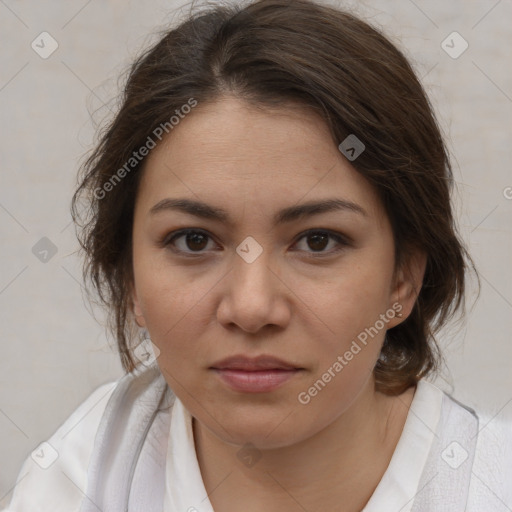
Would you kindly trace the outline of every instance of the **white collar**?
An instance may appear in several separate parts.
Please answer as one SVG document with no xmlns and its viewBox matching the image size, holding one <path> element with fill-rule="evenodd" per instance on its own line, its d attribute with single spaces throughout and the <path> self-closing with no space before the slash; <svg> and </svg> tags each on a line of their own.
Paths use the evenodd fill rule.
<svg viewBox="0 0 512 512">
<path fill-rule="evenodd" d="M 203 483 L 196 454 L 192 426 L 192 416 L 176 395 L 172 411 L 167 453 L 164 505 L 164 512 L 214 512 Z"/>
<path fill-rule="evenodd" d="M 410 512 L 413 505 L 415 495 L 418 493 L 418 486 L 431 448 L 435 437 L 441 413 L 443 393 L 439 388 L 424 380 L 419 380 L 403 430 L 387 469 L 369 501 L 362 512 L 379 512 L 383 510 L 394 510 L 402 512 Z"/>
<path fill-rule="evenodd" d="M 440 419 L 443 392 L 431 383 L 421 380 L 418 384 L 401 436 L 385 473 L 363 512 L 379 512 L 383 510 L 399 510 L 403 512 L 410 512 L 435 434 Z M 192 426 L 192 417 L 177 396 L 172 411 L 166 466 L 166 485 L 164 501 L 164 512 L 214 512 L 203 483 L 195 450 Z"/>
</svg>

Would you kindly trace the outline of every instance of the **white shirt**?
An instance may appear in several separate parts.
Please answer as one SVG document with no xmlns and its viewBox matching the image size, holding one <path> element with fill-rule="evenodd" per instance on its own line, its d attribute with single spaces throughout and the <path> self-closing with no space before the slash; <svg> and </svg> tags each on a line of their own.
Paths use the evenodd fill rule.
<svg viewBox="0 0 512 512">
<path fill-rule="evenodd" d="M 79 511 L 87 486 L 87 472 L 97 429 L 106 404 L 118 381 L 99 387 L 81 404 L 46 443 L 42 443 L 25 461 L 20 472 L 10 505 L 3 512 L 64 512 Z M 410 512 L 440 418 L 443 392 L 432 384 L 422 379 L 418 384 L 402 433 L 389 465 L 379 484 L 363 512 Z M 512 422 L 504 422 L 495 417 L 490 423 L 480 417 L 480 430 L 470 489 L 469 510 L 476 512 L 503 512 L 512 510 Z M 204 487 L 195 451 L 191 416 L 177 396 L 172 411 L 166 463 L 166 489 L 164 499 L 164 512 L 214 512 Z M 486 498 L 478 498 L 485 490 Z M 495 501 L 490 504 L 489 493 Z M 40 467 L 51 463 L 46 469 Z"/>
</svg>

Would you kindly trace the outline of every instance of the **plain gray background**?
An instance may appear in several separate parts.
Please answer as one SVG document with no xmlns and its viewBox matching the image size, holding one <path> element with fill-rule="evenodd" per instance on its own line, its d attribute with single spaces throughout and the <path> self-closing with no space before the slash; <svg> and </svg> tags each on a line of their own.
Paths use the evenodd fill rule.
<svg viewBox="0 0 512 512">
<path fill-rule="evenodd" d="M 123 375 L 112 338 L 105 333 L 103 312 L 95 308 L 96 321 L 83 298 L 78 245 L 68 210 L 80 161 L 93 142 L 94 127 L 90 116 L 101 122 L 115 103 L 118 77 L 139 51 L 153 41 L 152 32 L 185 17 L 189 8 L 174 12 L 186 2 L 158 1 L 133 2 L 88 0 L 43 2 L 0 0 L 0 25 L 3 41 L 0 52 L 0 106 L 2 114 L 1 152 L 0 225 L 2 232 L 2 261 L 0 279 L 0 309 L 2 333 L 0 368 L 0 506 L 7 504 L 23 460 L 62 423 L 94 389 Z M 511 1 L 457 1 L 367 0 L 363 2 L 329 2 L 351 10 L 382 29 L 406 52 L 427 89 L 449 144 L 457 182 L 456 209 L 461 231 L 483 278 L 481 296 L 464 323 L 447 327 L 439 338 L 449 367 L 434 383 L 468 405 L 501 414 L 512 409 L 512 269 L 512 185 L 511 156 L 512 82 Z M 30 45 L 45 30 L 59 43 L 56 51 L 44 60 Z M 44 236 L 50 240 L 57 252 L 46 262 L 40 261 L 32 251 Z M 470 307 L 474 296 L 470 287 L 468 296 Z M 454 59 L 467 41 L 468 48 Z"/>
</svg>

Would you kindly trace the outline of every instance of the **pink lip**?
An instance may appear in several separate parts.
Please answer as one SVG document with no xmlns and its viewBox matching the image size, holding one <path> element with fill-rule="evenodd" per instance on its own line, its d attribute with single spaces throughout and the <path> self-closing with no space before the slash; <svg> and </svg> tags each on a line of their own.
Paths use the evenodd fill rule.
<svg viewBox="0 0 512 512">
<path fill-rule="evenodd" d="M 237 391 L 253 393 L 257 393 L 273 391 L 282 385 L 300 371 L 299 369 L 284 370 L 280 369 L 252 371 L 225 369 L 214 369 L 221 379 L 232 388 Z"/>
<path fill-rule="evenodd" d="M 210 369 L 214 370 L 226 384 L 236 391 L 249 392 L 255 393 L 268 392 L 276 389 L 282 385 L 303 369 L 272 356 L 262 355 L 255 358 L 250 358 L 243 355 L 238 355 L 227 358 L 214 364 Z"/>
<path fill-rule="evenodd" d="M 291 370 L 302 369 L 275 357 L 266 355 L 261 355 L 257 357 L 251 358 L 244 355 L 236 355 L 224 359 L 213 364 L 210 368 L 217 369 L 244 370 L 245 371 L 273 370 Z"/>
</svg>

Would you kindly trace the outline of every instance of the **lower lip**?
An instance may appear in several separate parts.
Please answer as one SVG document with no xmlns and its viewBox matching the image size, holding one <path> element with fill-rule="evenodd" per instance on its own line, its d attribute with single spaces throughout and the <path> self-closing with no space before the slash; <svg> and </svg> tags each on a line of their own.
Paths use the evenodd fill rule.
<svg viewBox="0 0 512 512">
<path fill-rule="evenodd" d="M 221 379 L 225 382 L 233 389 L 237 391 L 253 393 L 259 393 L 272 391 L 278 388 L 299 372 L 299 370 L 273 370 L 251 371 L 220 369 L 214 369 Z"/>
</svg>

